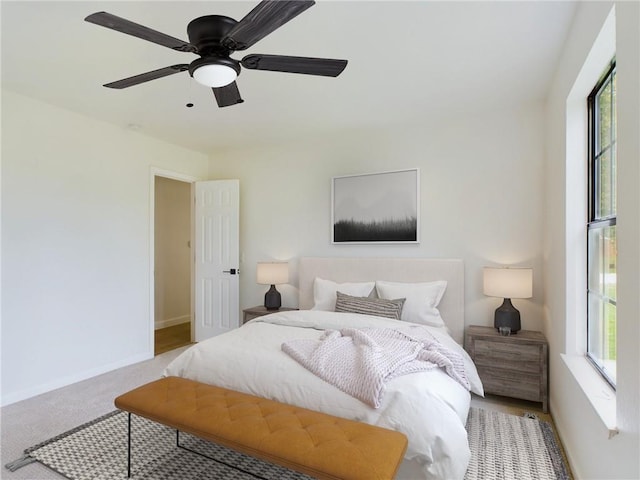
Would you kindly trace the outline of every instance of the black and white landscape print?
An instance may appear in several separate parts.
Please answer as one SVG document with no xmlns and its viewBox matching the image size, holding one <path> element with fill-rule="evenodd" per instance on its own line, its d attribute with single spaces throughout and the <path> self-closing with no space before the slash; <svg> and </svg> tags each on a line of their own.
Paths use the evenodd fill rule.
<svg viewBox="0 0 640 480">
<path fill-rule="evenodd" d="M 333 243 L 346 243 L 393 242 L 418 243 L 418 215 L 419 169 L 339 177 L 333 178 Z"/>
</svg>

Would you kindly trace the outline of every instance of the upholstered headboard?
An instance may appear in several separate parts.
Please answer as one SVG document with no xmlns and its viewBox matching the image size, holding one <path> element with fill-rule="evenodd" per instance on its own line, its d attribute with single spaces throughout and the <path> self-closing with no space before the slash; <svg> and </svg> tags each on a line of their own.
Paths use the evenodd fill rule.
<svg viewBox="0 0 640 480">
<path fill-rule="evenodd" d="M 461 345 L 464 337 L 464 265 L 461 259 L 401 258 L 350 258 L 332 257 L 328 258 L 312 257 L 301 257 L 299 263 L 299 309 L 310 309 L 314 304 L 313 291 L 314 278 L 318 277 L 340 283 L 382 280 L 398 282 L 426 282 L 444 280 L 448 282 L 446 291 L 438 307 L 451 335 Z"/>
</svg>

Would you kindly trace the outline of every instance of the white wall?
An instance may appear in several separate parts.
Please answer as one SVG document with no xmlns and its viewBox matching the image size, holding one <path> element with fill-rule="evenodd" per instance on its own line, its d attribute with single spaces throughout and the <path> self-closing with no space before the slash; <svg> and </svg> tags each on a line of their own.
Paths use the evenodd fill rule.
<svg viewBox="0 0 640 480">
<path fill-rule="evenodd" d="M 640 374 L 640 323 L 637 318 L 640 307 L 640 198 L 638 192 L 640 181 L 640 142 L 638 134 L 640 130 L 640 3 L 624 2 L 584 2 L 580 4 L 555 77 L 548 101 L 547 116 L 546 207 L 544 249 L 545 276 L 544 281 L 546 298 L 544 328 L 550 343 L 550 383 L 551 409 L 576 478 L 595 479 L 640 479 Z M 610 438 L 608 429 L 592 405 L 595 396 L 606 396 L 606 388 L 587 395 L 576 378 L 560 358 L 560 354 L 573 355 L 583 341 L 579 327 L 584 321 L 584 309 L 579 292 L 584 290 L 581 274 L 584 270 L 584 260 L 576 259 L 576 245 L 584 244 L 584 234 L 576 230 L 575 225 L 586 218 L 582 208 L 582 219 L 575 217 L 585 193 L 575 186 L 585 180 L 577 169 L 584 168 L 578 155 L 586 162 L 584 155 L 584 119 L 576 119 L 573 114 L 573 97 L 585 75 L 584 65 L 590 63 L 597 51 L 592 49 L 606 20 L 614 5 L 617 70 L 618 138 L 618 289 L 617 318 L 618 330 L 617 391 L 613 401 L 614 422 L 621 433 Z M 593 85 L 604 68 L 604 62 L 591 77 Z M 575 135 L 582 135 L 582 140 L 575 143 Z"/>
<path fill-rule="evenodd" d="M 155 178 L 155 248 L 154 252 L 155 262 L 155 329 L 163 328 L 190 321 L 191 315 L 191 262 L 190 258 L 191 220 L 191 187 L 189 183 L 159 176 Z"/>
<path fill-rule="evenodd" d="M 210 178 L 239 178 L 241 187 L 241 267 L 240 288 L 242 308 L 262 304 L 265 287 L 255 284 L 256 262 L 274 259 L 291 261 L 291 285 L 279 286 L 285 306 L 297 306 L 297 258 L 301 256 L 413 256 L 463 258 L 466 270 L 466 324 L 493 324 L 493 312 L 502 301 L 482 296 L 482 266 L 496 264 L 514 264 L 534 267 L 534 299 L 513 301 L 522 314 L 523 329 L 540 329 L 542 308 L 542 205 L 544 144 L 543 105 L 531 105 L 507 111 L 494 111 L 470 116 L 448 123 L 416 125 L 391 131 L 346 132 L 312 140 L 293 139 L 289 144 L 223 152 L 211 156 Z M 421 245 L 335 246 L 330 243 L 331 181 L 333 176 L 384 171 L 419 167 L 421 174 Z"/>
<path fill-rule="evenodd" d="M 200 154 L 3 90 L 2 95 L 2 274 L 3 281 L 2 324 L 2 403 L 6 404 L 153 356 L 153 323 L 150 298 L 150 196 L 152 166 L 206 179 L 207 158 Z"/>
</svg>

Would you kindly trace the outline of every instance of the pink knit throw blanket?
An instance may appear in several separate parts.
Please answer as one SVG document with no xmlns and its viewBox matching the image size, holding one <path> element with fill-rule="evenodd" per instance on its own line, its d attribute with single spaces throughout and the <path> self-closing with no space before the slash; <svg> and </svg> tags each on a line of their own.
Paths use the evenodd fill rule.
<svg viewBox="0 0 640 480">
<path fill-rule="evenodd" d="M 430 333 L 426 327 L 412 326 L 410 331 L 401 331 L 389 328 L 380 328 L 327 330 L 319 340 L 305 339 L 291 340 L 282 344 L 282 350 L 314 374 L 348 394 L 375 408 L 380 406 L 386 382 L 401 375 L 429 370 L 439 367 L 469 391 L 470 387 L 465 370 L 462 357 L 444 346 Z"/>
</svg>

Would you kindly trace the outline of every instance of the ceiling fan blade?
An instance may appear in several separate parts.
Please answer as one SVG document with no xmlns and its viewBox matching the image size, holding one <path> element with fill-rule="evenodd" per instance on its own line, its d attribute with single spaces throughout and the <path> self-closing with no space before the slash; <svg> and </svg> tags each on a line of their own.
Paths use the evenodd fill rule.
<svg viewBox="0 0 640 480">
<path fill-rule="evenodd" d="M 263 0 L 230 30 L 222 42 L 224 46 L 234 51 L 247 49 L 260 40 L 301 13 L 315 4 L 315 0 Z"/>
<path fill-rule="evenodd" d="M 212 88 L 214 94 L 219 107 L 224 107 L 233 105 L 244 102 L 240 95 L 239 90 L 235 81 L 230 84 L 223 87 L 216 88 Z"/>
<path fill-rule="evenodd" d="M 316 58 L 274 55 L 251 54 L 245 57 L 241 61 L 242 66 L 248 69 L 252 69 L 273 71 L 304 74 L 337 77 L 345 68 L 348 62 L 344 60 Z"/>
<path fill-rule="evenodd" d="M 130 35 L 179 51 L 197 53 L 197 47 L 185 41 L 178 39 L 130 21 L 105 12 L 96 12 L 86 17 L 85 21 Z"/>
<path fill-rule="evenodd" d="M 105 87 L 117 89 L 122 89 L 160 78 L 177 73 L 188 70 L 189 64 L 179 64 L 144 73 L 117 81 L 106 84 L 103 86 Z"/>
</svg>

